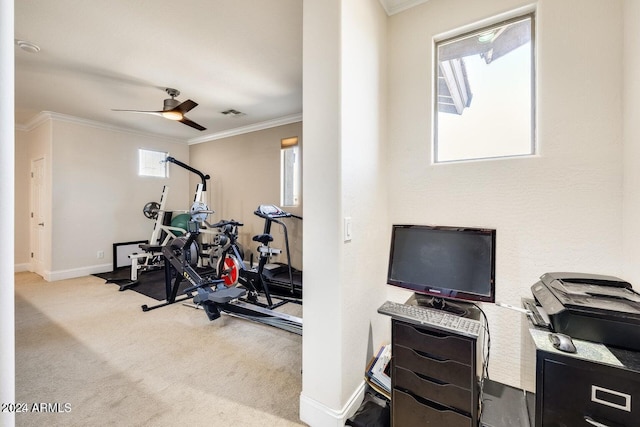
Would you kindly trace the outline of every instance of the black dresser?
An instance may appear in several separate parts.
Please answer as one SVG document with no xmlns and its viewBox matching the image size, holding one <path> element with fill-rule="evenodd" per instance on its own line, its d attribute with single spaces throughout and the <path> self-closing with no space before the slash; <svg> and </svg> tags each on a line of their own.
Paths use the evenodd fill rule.
<svg viewBox="0 0 640 427">
<path fill-rule="evenodd" d="M 472 338 L 423 325 L 419 325 L 392 318 L 392 427 L 432 426 L 437 427 L 472 427 L 478 425 L 477 338 Z"/>
</svg>

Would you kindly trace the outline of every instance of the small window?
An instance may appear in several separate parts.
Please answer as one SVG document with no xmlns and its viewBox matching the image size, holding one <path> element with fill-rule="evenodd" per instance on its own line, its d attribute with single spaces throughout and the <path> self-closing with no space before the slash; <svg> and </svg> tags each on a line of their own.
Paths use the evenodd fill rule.
<svg viewBox="0 0 640 427">
<path fill-rule="evenodd" d="M 299 152 L 298 137 L 289 137 L 281 140 L 281 206 L 299 206 L 301 173 Z"/>
<path fill-rule="evenodd" d="M 163 152 L 143 149 L 139 149 L 139 167 L 138 172 L 140 176 L 147 176 L 164 178 L 168 178 L 168 171 L 166 159 L 168 155 L 168 152 Z"/>
<path fill-rule="evenodd" d="M 476 159 L 529 155 L 535 153 L 534 120 L 535 105 L 534 90 L 534 15 L 529 14 L 470 32 L 463 35 L 435 42 L 436 81 L 435 85 L 434 134 L 433 158 L 435 163 Z"/>
</svg>

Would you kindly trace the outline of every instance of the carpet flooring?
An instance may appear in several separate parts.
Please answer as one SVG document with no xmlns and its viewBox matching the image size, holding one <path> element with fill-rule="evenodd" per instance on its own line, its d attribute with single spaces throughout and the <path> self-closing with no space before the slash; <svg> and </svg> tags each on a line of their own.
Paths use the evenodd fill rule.
<svg viewBox="0 0 640 427">
<path fill-rule="evenodd" d="M 211 322 L 202 311 L 178 304 L 145 313 L 139 308 L 143 304 L 152 304 L 154 300 L 136 292 L 118 292 L 117 288 L 94 276 L 49 282 L 32 273 L 17 273 L 15 277 L 16 359 L 16 400 L 30 405 L 44 403 L 49 412 L 28 412 L 16 414 L 16 426 L 266 426 L 287 427 L 305 425 L 299 421 L 299 402 L 301 390 L 302 337 L 279 329 L 226 315 Z"/>
</svg>

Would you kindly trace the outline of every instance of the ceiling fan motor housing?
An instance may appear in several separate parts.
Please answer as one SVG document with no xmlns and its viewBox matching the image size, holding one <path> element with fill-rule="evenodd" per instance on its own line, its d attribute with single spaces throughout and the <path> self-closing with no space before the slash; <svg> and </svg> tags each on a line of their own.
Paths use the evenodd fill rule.
<svg viewBox="0 0 640 427">
<path fill-rule="evenodd" d="M 164 106 L 163 111 L 173 110 L 174 108 L 180 104 L 180 101 L 177 100 L 173 98 L 169 98 L 164 100 Z"/>
</svg>

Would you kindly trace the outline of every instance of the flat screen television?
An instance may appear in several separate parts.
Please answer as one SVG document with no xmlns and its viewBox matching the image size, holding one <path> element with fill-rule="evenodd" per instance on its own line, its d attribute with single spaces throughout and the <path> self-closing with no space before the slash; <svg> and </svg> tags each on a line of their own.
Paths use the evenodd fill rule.
<svg viewBox="0 0 640 427">
<path fill-rule="evenodd" d="M 495 302 L 495 253 L 496 229 L 443 226 L 409 225 L 393 225 L 390 250 L 387 283 L 432 297 L 428 301 L 433 307 L 456 312 L 456 304 L 450 305 L 447 301 L 455 300 L 462 301 Z"/>
</svg>

